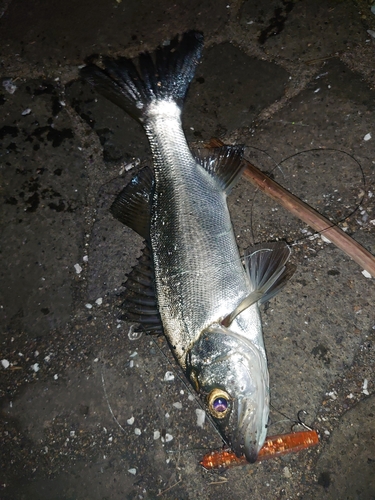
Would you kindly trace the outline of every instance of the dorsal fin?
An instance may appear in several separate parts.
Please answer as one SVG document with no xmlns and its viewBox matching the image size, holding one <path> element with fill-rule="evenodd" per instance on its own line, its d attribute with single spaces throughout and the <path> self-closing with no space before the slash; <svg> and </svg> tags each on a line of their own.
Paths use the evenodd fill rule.
<svg viewBox="0 0 375 500">
<path fill-rule="evenodd" d="M 217 179 L 222 188 L 228 193 L 240 176 L 244 167 L 242 163 L 243 146 L 223 146 L 218 148 L 205 148 L 193 149 L 192 152 L 197 162 L 208 172 Z"/>
<path fill-rule="evenodd" d="M 126 289 L 123 295 L 124 300 L 121 306 L 126 310 L 121 318 L 140 324 L 147 333 L 152 333 L 161 334 L 163 331 L 162 324 L 158 309 L 154 281 L 154 269 L 150 250 L 147 244 L 141 254 L 136 265 L 132 269 L 128 276 L 127 281 L 125 284 Z"/>
<path fill-rule="evenodd" d="M 152 170 L 148 167 L 144 167 L 129 183 L 119 194 L 111 206 L 110 211 L 115 218 L 138 233 L 142 237 L 147 241 L 149 238 L 151 204 L 154 182 L 154 176 Z"/>
</svg>

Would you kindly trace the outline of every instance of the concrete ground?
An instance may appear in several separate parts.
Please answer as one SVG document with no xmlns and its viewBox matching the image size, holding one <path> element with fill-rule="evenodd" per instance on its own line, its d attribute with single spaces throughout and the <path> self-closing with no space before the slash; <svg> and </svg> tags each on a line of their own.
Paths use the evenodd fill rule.
<svg viewBox="0 0 375 500">
<path fill-rule="evenodd" d="M 150 151 L 141 127 L 78 79 L 78 68 L 97 54 L 135 56 L 190 28 L 205 32 L 205 52 L 185 104 L 184 125 L 189 142 L 204 141 L 215 135 L 227 143 L 245 143 L 247 157 L 288 189 L 345 229 L 353 238 L 375 255 L 375 64 L 375 15 L 370 9 L 372 1 L 326 0 L 192 0 L 149 2 L 144 0 L 42 1 L 0 0 L 0 142 L 1 250 L 0 273 L 0 347 L 1 441 L 0 498 L 4 500 L 237 499 L 375 499 L 375 408 L 374 389 L 375 285 L 356 263 L 242 180 L 230 195 L 229 204 L 241 252 L 255 242 L 284 239 L 292 245 L 297 271 L 288 286 L 262 312 L 270 373 L 272 406 L 269 434 L 289 432 L 299 409 L 309 413 L 304 419 L 321 433 L 321 444 L 315 449 L 252 465 L 211 472 L 204 471 L 198 462 L 207 451 L 221 447 L 221 440 L 206 418 L 203 428 L 197 425 L 197 404 L 162 340 L 135 334 L 122 319 L 121 301 L 125 278 L 142 247 L 141 239 L 110 216 L 108 207 L 139 165 L 150 162 Z"/>
</svg>

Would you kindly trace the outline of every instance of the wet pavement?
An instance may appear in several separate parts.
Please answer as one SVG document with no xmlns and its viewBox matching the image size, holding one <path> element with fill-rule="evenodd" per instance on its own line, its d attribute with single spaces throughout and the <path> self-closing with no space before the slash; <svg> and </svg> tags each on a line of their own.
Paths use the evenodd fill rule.
<svg viewBox="0 0 375 500">
<path fill-rule="evenodd" d="M 297 272 L 287 287 L 262 310 L 265 342 L 269 362 L 272 404 L 269 434 L 288 433 L 299 409 L 307 411 L 306 421 L 322 434 L 318 448 L 256 464 L 212 472 L 203 471 L 198 462 L 207 451 L 221 447 L 221 440 L 207 419 L 202 428 L 196 419 L 199 408 L 163 339 L 137 335 L 121 317 L 125 277 L 141 252 L 142 240 L 111 217 L 108 207 L 139 166 L 150 163 L 150 151 L 141 127 L 78 79 L 78 67 L 100 54 L 135 56 L 188 29 L 199 29 L 205 33 L 205 50 L 187 98 L 183 120 L 189 142 L 207 141 L 214 135 L 226 143 L 245 144 L 248 159 L 334 222 L 375 255 L 375 64 L 375 16 L 368 1 L 308 0 L 188 1 L 151 3 L 144 1 L 36 1 L 27 6 L 19 0 L 1 0 L 0 4 L 1 108 L 0 141 L 1 250 L 0 271 L 0 370 L 1 446 L 0 498 L 5 500 L 194 499 L 198 498 L 341 499 L 375 499 L 375 405 L 374 398 L 375 296 L 374 279 L 366 278 L 357 264 L 242 179 L 230 195 L 229 204 L 241 253 L 254 243 L 282 238 L 292 245 Z"/>
</svg>

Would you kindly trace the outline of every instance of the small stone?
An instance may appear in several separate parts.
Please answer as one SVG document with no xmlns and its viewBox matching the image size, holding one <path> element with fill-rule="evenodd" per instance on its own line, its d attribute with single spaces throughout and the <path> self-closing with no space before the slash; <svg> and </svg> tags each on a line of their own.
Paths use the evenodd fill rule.
<svg viewBox="0 0 375 500">
<path fill-rule="evenodd" d="M 288 467 L 284 467 L 283 469 L 283 473 L 284 477 L 289 478 L 291 477 L 291 473 Z"/>
<path fill-rule="evenodd" d="M 135 420 L 134 416 L 130 417 L 132 418 L 127 419 L 127 423 L 130 425 L 131 425 L 133 424 Z"/>
<path fill-rule="evenodd" d="M 5 359 L 3 359 L 2 358 L 1 363 L 4 369 L 7 369 L 10 365 L 9 361 Z"/>
<path fill-rule="evenodd" d="M 160 437 L 160 433 L 157 429 L 156 431 L 154 431 L 153 435 L 153 439 L 156 440 L 158 440 Z"/>
<path fill-rule="evenodd" d="M 96 299 L 95 303 L 98 305 L 102 305 L 103 301 L 104 300 L 100 297 L 101 298 Z"/>
<path fill-rule="evenodd" d="M 141 430 L 138 428 L 136 428 L 135 427 L 134 432 L 137 436 L 141 435 Z"/>
<path fill-rule="evenodd" d="M 368 396 L 369 396 L 368 385 L 368 379 L 364 379 L 362 390 L 362 393 Z"/>
<path fill-rule="evenodd" d="M 137 472 L 135 468 L 130 468 L 132 469 L 128 469 L 128 472 L 133 475 L 136 475 Z"/>
<path fill-rule="evenodd" d="M 371 133 L 367 133 L 364 137 L 363 140 L 365 141 L 369 141 L 372 137 Z"/>
<path fill-rule="evenodd" d="M 31 364 L 31 368 L 35 373 L 39 371 L 40 369 L 39 365 L 40 364 L 36 363 L 32 365 Z"/>
<path fill-rule="evenodd" d="M 80 263 L 79 265 L 78 263 L 74 265 L 75 270 L 77 274 L 80 274 L 82 271 L 82 266 L 81 268 Z"/>
<path fill-rule="evenodd" d="M 182 410 L 182 403 L 180 402 L 175 402 L 177 403 L 173 403 L 173 407 L 175 407 L 175 408 L 180 410 L 181 408 Z"/>
<path fill-rule="evenodd" d="M 165 435 L 165 441 L 166 443 L 171 441 L 173 440 L 173 436 L 171 434 L 167 433 Z"/>
<path fill-rule="evenodd" d="M 86 302 L 85 307 L 88 309 L 92 309 L 93 306 L 91 305 L 93 304 L 87 303 Z"/>
<path fill-rule="evenodd" d="M 170 381 L 174 380 L 175 376 L 174 376 L 173 372 L 168 371 L 165 373 L 164 380 L 165 381 Z"/>
<path fill-rule="evenodd" d="M 323 242 L 327 243 L 331 243 L 331 242 L 327 237 L 322 234 L 321 233 L 321 238 Z"/>
<path fill-rule="evenodd" d="M 206 414 L 204 410 L 200 409 L 196 409 L 195 412 L 197 416 L 197 426 L 203 428 L 205 420 Z"/>
<path fill-rule="evenodd" d="M 370 279 L 372 278 L 372 275 L 366 270 L 362 270 L 364 271 L 361 271 L 364 277 Z"/>
</svg>

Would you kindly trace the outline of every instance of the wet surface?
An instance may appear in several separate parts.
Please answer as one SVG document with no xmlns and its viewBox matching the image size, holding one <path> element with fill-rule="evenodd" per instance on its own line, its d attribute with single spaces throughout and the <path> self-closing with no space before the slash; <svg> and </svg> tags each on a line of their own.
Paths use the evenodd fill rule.
<svg viewBox="0 0 375 500">
<path fill-rule="evenodd" d="M 97 53 L 134 56 L 187 29 L 201 29 L 207 38 L 203 59 L 189 91 L 183 121 L 189 141 L 207 140 L 214 134 L 226 142 L 246 144 L 246 156 L 293 193 L 309 203 L 375 255 L 374 42 L 375 18 L 366 2 L 332 1 L 213 2 L 159 3 L 150 9 L 147 2 L 96 2 L 95 9 L 88 2 L 34 2 L 26 12 L 21 1 L 0 2 L 1 71 L 0 76 L 0 192 L 1 200 L 0 320 L 1 462 L 0 497 L 5 500 L 162 498 L 179 499 L 212 498 L 322 498 L 375 499 L 374 383 L 375 299 L 374 279 L 365 278 L 357 264 L 242 179 L 232 191 L 229 204 L 241 253 L 253 243 L 281 238 L 291 243 L 297 271 L 291 282 L 262 312 L 270 375 L 272 404 L 269 434 L 289 432 L 293 420 L 301 409 L 307 410 L 306 422 L 321 432 L 320 447 L 265 462 L 217 472 L 203 471 L 198 462 L 207 451 L 221 447 L 221 440 L 206 418 L 202 429 L 197 421 L 198 406 L 162 339 L 129 334 L 129 325 L 120 319 L 124 282 L 142 247 L 141 239 L 110 216 L 108 207 L 139 166 L 152 161 L 142 128 L 78 79 L 78 66 Z"/>
</svg>

